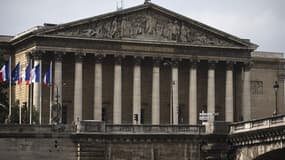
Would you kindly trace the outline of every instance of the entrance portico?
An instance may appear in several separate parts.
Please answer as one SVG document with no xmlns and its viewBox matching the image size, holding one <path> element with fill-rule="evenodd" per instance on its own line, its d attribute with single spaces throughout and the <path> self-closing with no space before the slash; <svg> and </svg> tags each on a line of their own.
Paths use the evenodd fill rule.
<svg viewBox="0 0 285 160">
<path fill-rule="evenodd" d="M 210 113 L 219 113 L 219 120 L 234 122 L 233 112 L 235 107 L 239 107 L 234 105 L 234 94 L 236 86 L 234 86 L 233 74 L 248 74 L 250 68 L 247 68 L 247 72 L 240 72 L 234 68 L 246 66 L 248 62 L 228 61 L 223 61 L 217 58 L 209 60 L 196 57 L 187 59 L 182 57 L 179 60 L 161 56 L 160 58 L 147 56 L 134 56 L 126 55 L 122 56 L 110 55 L 96 52 L 87 56 L 78 52 L 74 53 L 69 52 L 62 55 L 62 62 L 55 58 L 54 68 L 55 78 L 58 84 L 62 84 L 69 85 L 68 82 L 58 82 L 59 76 L 65 73 L 58 63 L 66 64 L 65 57 L 74 57 L 74 78 L 72 83 L 75 87 L 69 86 L 63 86 L 73 88 L 74 98 L 69 98 L 73 103 L 74 107 L 67 106 L 67 112 L 74 112 L 74 118 L 68 117 L 69 121 L 88 119 L 100 121 L 107 121 L 108 123 L 121 124 L 127 123 L 140 124 L 197 124 L 201 122 L 198 119 L 199 112 L 204 111 Z M 91 101 L 85 102 L 91 105 L 83 105 L 83 92 L 86 87 L 94 88 L 93 92 L 89 96 L 93 97 Z M 249 97 L 248 90 L 244 89 L 238 95 L 247 94 L 247 98 L 243 98 L 243 103 L 248 104 Z M 44 51 L 40 51 L 50 53 L 49 56 L 58 57 L 58 51 Z M 84 65 L 86 58 L 93 57 L 92 65 Z M 93 84 L 85 83 L 87 78 L 92 78 Z M 172 64 L 167 69 L 162 63 L 167 62 Z M 238 80 L 244 85 L 248 85 L 248 81 L 244 80 Z M 84 111 L 91 111 L 94 115 L 88 116 Z M 84 70 L 93 70 L 90 74 L 86 75 Z M 129 102 L 121 100 L 126 98 L 132 101 L 131 106 Z M 239 110 L 242 114 L 245 107 L 240 106 Z M 59 96 L 65 97 L 65 93 L 61 91 Z M 113 73 L 104 73 L 110 72 L 108 68 L 112 68 L 113 65 Z M 166 74 L 161 74 L 160 69 L 165 70 Z M 138 116 L 138 120 L 133 119 L 136 113 Z M 67 100 L 62 99 L 63 105 L 65 105 Z M 144 67 L 151 68 L 143 72 Z M 107 92 L 111 87 L 114 92 Z M 121 87 L 127 85 L 129 89 Z M 182 72 L 179 70 L 185 70 L 189 72 Z M 82 66 L 94 66 L 88 68 Z M 102 94 L 104 92 L 108 94 L 107 96 Z M 114 76 L 103 76 L 107 74 Z M 107 83 L 111 85 L 106 88 Z M 147 95 L 141 92 L 147 92 Z M 71 111 L 72 107 L 75 110 Z M 122 96 L 129 96 L 128 98 Z"/>
<path fill-rule="evenodd" d="M 155 125 L 162 124 L 199 124 L 198 115 L 202 110 L 209 113 L 220 113 L 215 119 L 230 122 L 240 120 L 240 117 L 234 117 L 233 112 L 238 110 L 244 119 L 250 118 L 250 67 L 246 67 L 251 61 L 250 54 L 257 46 L 251 43 L 202 24 L 150 3 L 146 3 L 140 6 L 76 22 L 49 27 L 45 28 L 35 35 L 35 43 L 26 53 L 32 52 L 33 62 L 41 61 L 44 66 L 53 60 L 54 81 L 57 85 L 58 93 L 59 100 L 62 105 L 63 113 L 66 118 L 61 120 L 69 123 L 87 119 L 116 124 L 151 124 Z M 42 101 L 43 109 L 49 101 L 45 98 L 49 91 L 43 90 Z M 38 52 L 42 53 L 41 60 L 35 56 Z M 38 96 L 37 92 L 34 92 L 34 97 Z M 241 100 L 243 103 L 234 103 Z M 163 65 L 166 61 L 169 65 Z"/>
</svg>

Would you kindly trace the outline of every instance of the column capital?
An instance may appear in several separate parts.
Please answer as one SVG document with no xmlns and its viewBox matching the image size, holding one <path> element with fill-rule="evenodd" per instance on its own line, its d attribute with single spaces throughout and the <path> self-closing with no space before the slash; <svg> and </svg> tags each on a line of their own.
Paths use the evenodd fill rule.
<svg viewBox="0 0 285 160">
<path fill-rule="evenodd" d="M 232 61 L 227 61 L 226 64 L 226 69 L 229 70 L 233 70 L 234 62 Z"/>
<path fill-rule="evenodd" d="M 25 54 L 27 59 L 30 60 L 33 58 L 31 52 L 28 52 Z"/>
<path fill-rule="evenodd" d="M 105 55 L 99 54 L 98 54 L 94 56 L 94 59 L 96 64 L 101 63 L 103 62 L 104 56 Z"/>
<path fill-rule="evenodd" d="M 75 56 L 75 61 L 78 62 L 82 62 L 84 58 L 84 55 L 80 53 L 76 53 Z"/>
<path fill-rule="evenodd" d="M 158 67 L 159 67 L 162 60 L 160 57 L 154 57 L 152 58 L 153 60 L 153 66 Z"/>
<path fill-rule="evenodd" d="M 208 65 L 209 69 L 215 69 L 216 67 L 216 61 L 208 61 Z"/>
<path fill-rule="evenodd" d="M 115 59 L 115 64 L 121 64 L 123 59 L 123 56 L 119 55 L 114 57 Z"/>
<path fill-rule="evenodd" d="M 54 56 L 55 61 L 62 61 L 63 57 L 63 52 L 56 52 L 55 51 Z"/>
<path fill-rule="evenodd" d="M 177 68 L 179 65 L 179 59 L 171 59 L 171 63 L 170 61 L 172 67 L 175 68 Z"/>
<path fill-rule="evenodd" d="M 173 68 L 174 68 L 178 67 L 179 63 L 179 59 L 172 59 L 170 60 L 166 59 L 165 61 L 164 59 L 162 65 L 165 66 L 169 66 Z"/>
<path fill-rule="evenodd" d="M 196 69 L 197 67 L 198 61 L 196 60 L 190 60 L 190 68 Z"/>
<path fill-rule="evenodd" d="M 244 62 L 243 66 L 246 71 L 248 71 L 252 68 L 253 64 L 253 62 Z"/>
<path fill-rule="evenodd" d="M 43 52 L 41 51 L 32 51 L 30 55 L 30 57 L 31 55 L 33 59 L 36 60 L 41 60 L 43 55 Z"/>
<path fill-rule="evenodd" d="M 134 65 L 140 65 L 142 61 L 142 57 L 138 56 L 135 56 L 134 59 Z"/>
</svg>

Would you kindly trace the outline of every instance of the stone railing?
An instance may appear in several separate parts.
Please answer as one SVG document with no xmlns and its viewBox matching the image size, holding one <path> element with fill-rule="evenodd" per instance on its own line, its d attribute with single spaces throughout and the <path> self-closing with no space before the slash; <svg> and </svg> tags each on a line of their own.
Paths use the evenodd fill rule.
<svg viewBox="0 0 285 160">
<path fill-rule="evenodd" d="M 234 123 L 230 125 L 230 134 L 240 133 L 245 132 L 262 129 L 271 128 L 269 127 L 285 126 L 285 115 L 276 115 L 278 116 L 274 116 L 260 119 L 250 120 L 252 121 L 240 122 Z"/>
<path fill-rule="evenodd" d="M 120 133 L 129 134 L 197 134 L 201 134 L 205 133 L 205 127 L 201 125 L 142 125 L 122 124 L 123 125 L 106 124 L 101 122 L 95 121 L 81 121 L 78 133 L 98 133 L 102 132 L 116 134 L 122 134 Z"/>
<path fill-rule="evenodd" d="M 15 124 L 1 124 L 0 127 L 0 134 L 3 133 L 48 133 L 52 132 L 52 127 L 48 125 L 27 125 L 21 124 L 23 125 Z"/>
<path fill-rule="evenodd" d="M 44 135 L 57 133 L 64 134 L 68 134 L 73 132 L 76 130 L 70 125 L 63 124 L 59 125 L 36 125 L 20 124 L 22 125 L 16 124 L 0 124 L 0 135 L 10 135 L 21 134 L 34 135 L 32 134 Z"/>
</svg>

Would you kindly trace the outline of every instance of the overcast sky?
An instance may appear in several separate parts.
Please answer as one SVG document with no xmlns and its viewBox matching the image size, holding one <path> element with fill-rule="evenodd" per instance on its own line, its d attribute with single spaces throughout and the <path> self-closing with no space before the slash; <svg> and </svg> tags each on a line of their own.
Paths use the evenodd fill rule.
<svg viewBox="0 0 285 160">
<path fill-rule="evenodd" d="M 258 50 L 280 52 L 285 52 L 285 8 L 285 0 L 152 0 L 152 2 L 166 8 L 188 17 L 196 20 L 239 37 L 251 39 L 252 42 L 259 45 Z M 116 10 L 116 2 L 121 0 L 0 0 L 0 35 L 14 35 L 34 26 L 41 25 L 44 23 L 54 23 L 59 24 L 86 18 Z M 126 8 L 142 4 L 145 0 L 124 0 L 124 8 Z"/>
</svg>

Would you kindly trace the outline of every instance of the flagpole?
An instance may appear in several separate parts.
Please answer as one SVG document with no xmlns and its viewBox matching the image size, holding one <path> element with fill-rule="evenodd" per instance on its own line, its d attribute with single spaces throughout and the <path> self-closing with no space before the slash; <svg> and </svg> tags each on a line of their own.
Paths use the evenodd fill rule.
<svg viewBox="0 0 285 160">
<path fill-rule="evenodd" d="M 22 109 L 21 104 L 19 104 L 19 124 L 21 125 L 22 118 L 21 116 L 22 114 L 21 115 L 22 112 L 21 107 Z"/>
<path fill-rule="evenodd" d="M 17 79 L 17 83 L 15 80 L 15 84 L 18 84 L 19 89 L 21 94 L 22 94 L 22 87 L 19 82 L 20 80 L 21 75 L 20 77 L 21 73 L 20 75 L 21 67 L 20 62 L 19 62 L 16 67 L 19 65 L 18 71 L 17 75 L 18 73 L 17 77 L 18 75 Z M 21 108 L 22 104 L 21 106 L 22 102 L 20 100 L 19 103 L 19 124 L 21 125 L 22 118 L 21 116 L 22 114 L 21 115 L 22 111 Z M 18 97 L 22 100 L 22 96 L 21 99 L 20 97 Z"/>
<path fill-rule="evenodd" d="M 29 114 L 30 112 L 29 116 L 30 114 L 29 119 L 29 124 L 32 125 L 32 113 L 33 107 L 32 103 L 33 105 L 32 91 L 32 85 L 34 84 L 29 84 L 29 97 L 30 101 L 29 108 Z"/>
<path fill-rule="evenodd" d="M 51 60 L 50 65 L 50 72 L 51 70 L 50 77 L 50 87 L 49 85 L 50 89 L 50 101 L 49 116 L 49 123 L 51 126 L 52 122 L 52 90 L 53 86 L 52 77 L 52 73 L 53 65 L 52 67 L 53 64 Z"/>
<path fill-rule="evenodd" d="M 40 89 L 39 94 L 39 123 L 41 126 L 42 120 L 42 63 L 41 59 L 39 63 L 40 67 L 39 65 L 40 71 L 40 73 L 39 82 L 40 80 L 39 85 L 39 91 Z"/>
<path fill-rule="evenodd" d="M 26 113 L 25 117 L 26 115 L 25 122 L 27 124 L 28 124 L 29 116 L 28 117 L 29 113 L 29 87 L 25 87 L 27 86 L 23 87 L 25 88 L 26 102 Z M 24 80 L 24 84 L 26 85 L 26 80 Z"/>
<path fill-rule="evenodd" d="M 32 90 L 33 88 L 32 87 L 33 83 L 30 82 L 31 81 L 29 77 L 29 99 L 30 99 L 29 110 L 30 114 L 29 119 L 29 123 L 31 126 L 32 122 L 32 117 L 33 103 Z M 30 63 L 29 61 L 30 69 L 31 69 L 32 64 L 32 60 L 30 55 Z"/>
<path fill-rule="evenodd" d="M 21 126 L 22 116 L 21 118 L 22 114 L 21 102 L 20 100 L 19 109 L 19 123 Z M 23 86 L 19 85 L 20 91 L 21 94 L 22 92 L 22 87 Z M 21 97 L 21 99 L 22 99 L 22 98 Z"/>
<path fill-rule="evenodd" d="M 9 58 L 9 110 L 8 119 L 10 124 L 11 120 L 11 108 L 12 106 L 11 107 L 12 103 L 11 97 L 12 99 L 11 94 L 12 96 L 11 90 L 12 92 L 11 85 L 11 55 Z"/>
</svg>

